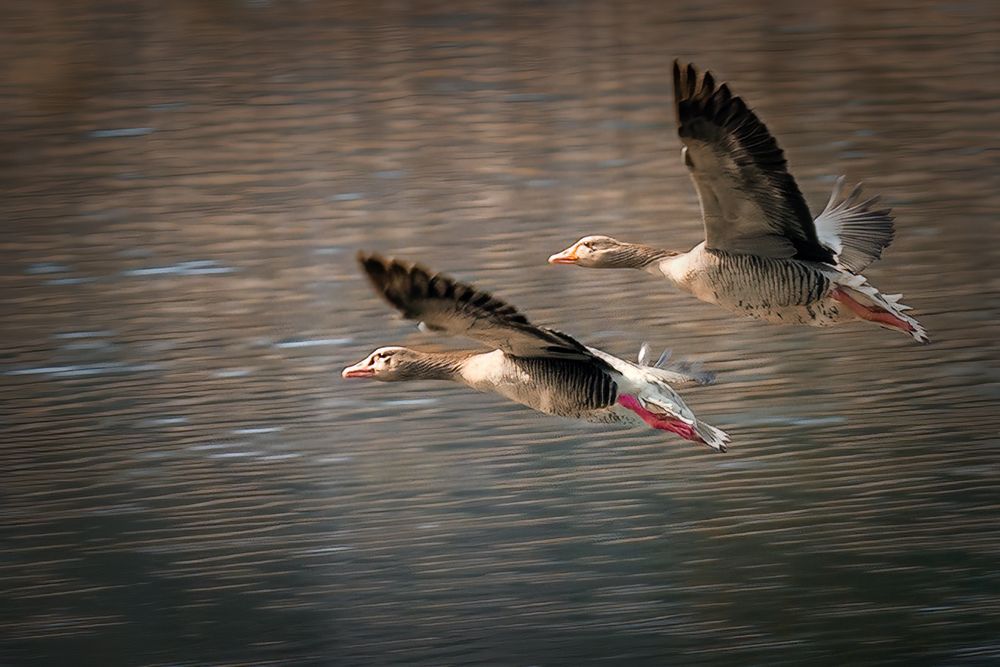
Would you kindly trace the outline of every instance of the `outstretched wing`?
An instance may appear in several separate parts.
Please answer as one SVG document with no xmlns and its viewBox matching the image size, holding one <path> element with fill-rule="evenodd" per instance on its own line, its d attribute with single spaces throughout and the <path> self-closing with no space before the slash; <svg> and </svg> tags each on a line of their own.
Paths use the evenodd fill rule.
<svg viewBox="0 0 1000 667">
<path fill-rule="evenodd" d="M 518 357 L 547 357 L 567 359 L 594 360 L 585 346 L 566 334 L 533 325 L 511 305 L 473 287 L 415 264 L 361 252 L 358 259 L 364 271 L 379 294 L 406 318 L 422 322 L 428 328 L 451 335 L 469 337 Z"/>
<path fill-rule="evenodd" d="M 700 198 L 708 248 L 745 254 L 833 263 L 832 252 L 819 242 L 808 206 L 790 173 L 782 151 L 765 126 L 738 96 L 733 95 L 725 83 L 717 86 L 710 72 L 699 75 L 693 65 L 682 66 L 675 60 L 673 68 L 675 104 L 679 135 L 684 145 L 684 156 Z"/>
<path fill-rule="evenodd" d="M 882 253 L 892 242 L 894 235 L 894 219 L 889 208 L 876 208 L 879 200 L 878 195 L 863 200 L 861 193 L 861 183 L 857 184 L 845 198 L 841 196 L 844 190 L 845 176 L 839 176 L 826 208 L 815 220 L 818 239 L 834 253 L 838 265 L 856 274 L 860 273 L 874 261 L 880 258 Z"/>
</svg>

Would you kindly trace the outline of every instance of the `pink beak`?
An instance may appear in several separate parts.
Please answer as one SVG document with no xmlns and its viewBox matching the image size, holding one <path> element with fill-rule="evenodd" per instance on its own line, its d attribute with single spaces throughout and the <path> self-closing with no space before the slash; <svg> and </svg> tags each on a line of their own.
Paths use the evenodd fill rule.
<svg viewBox="0 0 1000 667">
<path fill-rule="evenodd" d="M 548 263 L 553 264 L 575 264 L 578 260 L 576 253 L 577 246 L 575 245 L 559 253 L 553 255 L 548 258 Z"/>
<path fill-rule="evenodd" d="M 367 366 L 366 366 L 364 360 L 352 366 L 347 367 L 342 370 L 342 378 L 372 378 L 375 374 L 375 370 Z"/>
</svg>

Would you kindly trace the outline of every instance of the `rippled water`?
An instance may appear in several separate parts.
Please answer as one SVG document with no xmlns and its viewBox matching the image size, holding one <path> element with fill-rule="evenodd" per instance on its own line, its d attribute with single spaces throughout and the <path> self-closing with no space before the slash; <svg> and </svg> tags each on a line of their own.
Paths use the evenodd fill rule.
<svg viewBox="0 0 1000 667">
<path fill-rule="evenodd" d="M 55 3 L 9 5 L 0 43 L 0 158 L 2 401 L 0 660 L 5 664 L 580 664 L 986 663 L 1000 661 L 999 312 L 1000 11 L 990 2 L 779 3 L 762 12 L 738 2 L 368 3 L 275 2 Z M 711 68 L 756 107 L 778 137 L 812 206 L 821 207 L 840 172 L 882 194 L 897 214 L 898 241 L 868 276 L 888 293 L 902 291 L 936 341 L 920 348 L 898 334 L 860 326 L 832 330 L 782 329 L 729 317 L 639 274 L 545 266 L 546 256 L 591 231 L 683 249 L 700 240 L 697 205 L 672 127 L 669 64 L 675 55 Z M 627 357 L 645 340 L 706 364 L 720 375 L 717 386 L 685 391 L 692 408 L 734 436 L 731 452 L 720 456 L 661 433 L 562 422 L 456 386 L 347 383 L 338 371 L 380 344 L 449 345 L 394 319 L 359 276 L 352 256 L 358 247 L 414 258 L 493 290 L 541 322 Z"/>
</svg>

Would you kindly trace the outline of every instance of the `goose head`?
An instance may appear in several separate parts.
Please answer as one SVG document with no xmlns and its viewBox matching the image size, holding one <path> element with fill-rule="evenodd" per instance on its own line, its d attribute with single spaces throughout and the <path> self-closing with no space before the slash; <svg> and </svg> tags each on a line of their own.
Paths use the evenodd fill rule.
<svg viewBox="0 0 1000 667">
<path fill-rule="evenodd" d="M 600 235 L 591 235 L 582 238 L 566 249 L 549 257 L 548 262 L 552 264 L 573 264 L 590 268 L 604 268 L 615 264 L 620 254 L 627 248 L 627 244 L 622 243 L 611 237 Z"/>
<path fill-rule="evenodd" d="M 383 381 L 396 381 L 405 379 L 407 367 L 412 366 L 418 354 L 413 350 L 404 347 L 390 346 L 376 349 L 363 360 L 351 366 L 344 368 L 342 372 L 342 378 L 368 378 Z"/>
<path fill-rule="evenodd" d="M 400 346 L 389 346 L 376 349 L 363 360 L 342 370 L 342 378 L 366 378 L 385 382 L 404 381 L 424 379 L 451 379 L 457 371 L 461 358 L 453 354 L 423 352 Z"/>
<path fill-rule="evenodd" d="M 588 268 L 629 268 L 644 269 L 654 261 L 676 254 L 675 252 L 662 250 L 639 244 L 623 242 L 608 236 L 600 235 L 591 235 L 582 238 L 566 249 L 549 257 L 548 262 L 552 264 L 573 264 Z"/>
</svg>

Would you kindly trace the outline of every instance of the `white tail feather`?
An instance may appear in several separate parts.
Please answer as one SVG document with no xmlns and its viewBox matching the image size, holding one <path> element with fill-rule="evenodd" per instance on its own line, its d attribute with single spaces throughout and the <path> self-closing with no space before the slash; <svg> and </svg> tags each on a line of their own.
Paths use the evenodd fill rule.
<svg viewBox="0 0 1000 667">
<path fill-rule="evenodd" d="M 660 382 L 654 382 L 644 391 L 639 396 L 640 403 L 647 409 L 653 412 L 670 415 L 687 423 L 702 442 L 714 450 L 721 452 L 726 452 L 730 438 L 726 432 L 699 420 L 670 386 Z M 650 370 L 647 366 L 644 370 Z"/>
<path fill-rule="evenodd" d="M 717 451 L 724 452 L 730 437 L 721 430 L 699 421 L 677 392 L 671 387 L 671 383 L 681 377 L 676 373 L 644 364 L 650 359 L 648 346 L 643 346 L 639 354 L 639 365 L 614 356 L 595 348 L 587 348 L 593 355 L 609 364 L 619 375 L 619 403 L 631 410 L 636 411 L 633 407 L 627 405 L 620 399 L 627 397 L 637 402 L 637 407 L 658 415 L 664 415 L 687 425 L 698 439 Z M 690 378 L 684 374 L 684 380 Z"/>
<path fill-rule="evenodd" d="M 726 452 L 728 448 L 728 444 L 731 440 L 727 433 L 715 427 L 703 422 L 699 421 L 695 423 L 695 431 L 700 438 L 710 447 L 722 453 Z"/>
<path fill-rule="evenodd" d="M 924 327 L 914 318 L 905 312 L 913 309 L 899 302 L 903 294 L 883 295 L 862 276 L 858 275 L 844 275 L 839 281 L 840 285 L 848 290 L 853 298 L 864 304 L 877 307 L 890 313 L 908 324 L 912 329 L 907 333 L 919 343 L 929 343 L 930 339 Z"/>
</svg>

